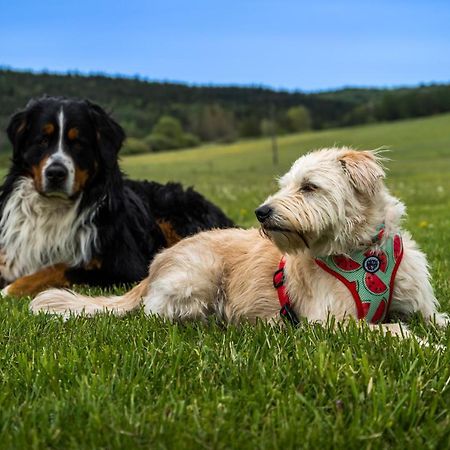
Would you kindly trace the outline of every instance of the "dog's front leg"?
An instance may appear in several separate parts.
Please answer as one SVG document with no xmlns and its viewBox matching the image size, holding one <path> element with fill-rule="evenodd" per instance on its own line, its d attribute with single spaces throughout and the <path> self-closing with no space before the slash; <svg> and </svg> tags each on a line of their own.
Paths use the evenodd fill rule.
<svg viewBox="0 0 450 450">
<path fill-rule="evenodd" d="M 8 285 L 1 291 L 3 295 L 16 296 L 34 295 L 45 289 L 52 287 L 67 287 L 71 285 L 66 275 L 68 267 L 66 264 L 57 264 L 43 269 L 33 274 L 21 277 Z"/>
</svg>

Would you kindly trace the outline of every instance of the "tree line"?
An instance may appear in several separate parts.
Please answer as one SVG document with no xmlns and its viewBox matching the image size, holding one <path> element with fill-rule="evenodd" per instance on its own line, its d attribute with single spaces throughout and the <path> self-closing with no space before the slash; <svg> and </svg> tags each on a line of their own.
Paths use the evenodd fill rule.
<svg viewBox="0 0 450 450">
<path fill-rule="evenodd" d="M 124 128 L 128 137 L 124 151 L 130 153 L 138 153 L 196 146 L 204 142 L 231 142 L 237 139 L 336 127 L 430 115 L 450 111 L 450 85 L 429 85 L 412 88 L 388 89 L 343 89 L 329 92 L 309 93 L 275 90 L 257 86 L 242 87 L 230 86 L 194 86 L 177 83 L 151 82 L 138 78 L 111 77 L 102 75 L 95 75 L 35 73 L 2 69 L 0 75 L 0 152 L 4 154 L 10 151 L 4 131 L 11 115 L 20 108 L 24 107 L 30 98 L 45 95 L 62 95 L 68 97 L 87 98 L 98 103 L 111 112 Z"/>
</svg>

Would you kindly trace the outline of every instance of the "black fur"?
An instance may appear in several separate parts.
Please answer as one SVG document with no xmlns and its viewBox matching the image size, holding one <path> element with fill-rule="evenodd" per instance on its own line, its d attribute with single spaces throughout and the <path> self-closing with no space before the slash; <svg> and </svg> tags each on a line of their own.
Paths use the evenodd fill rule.
<svg viewBox="0 0 450 450">
<path fill-rule="evenodd" d="M 157 252 L 169 244 L 158 222 L 166 221 L 181 238 L 204 230 L 234 226 L 232 221 L 217 207 L 191 188 L 184 190 L 179 183 L 160 184 L 155 182 L 135 181 L 124 178 L 118 164 L 118 153 L 125 137 L 123 129 L 101 107 L 86 100 L 76 100 L 59 97 L 46 97 L 30 102 L 25 109 L 12 117 L 7 132 L 13 146 L 12 165 L 1 189 L 0 198 L 1 210 L 13 190 L 17 177 L 33 176 L 33 167 L 37 167 L 41 161 L 53 151 L 54 145 L 52 136 L 42 138 L 42 129 L 45 123 L 55 123 L 56 114 L 63 107 L 68 121 L 81 132 L 78 140 L 65 142 L 65 147 L 74 161 L 77 169 L 89 173 L 81 191 L 73 193 L 73 199 L 82 196 L 79 211 L 96 206 L 97 212 L 94 221 L 99 237 L 99 251 L 93 254 L 100 263 L 100 268 L 74 267 L 65 273 L 70 282 L 104 286 L 138 281 L 146 276 L 149 263 Z"/>
</svg>

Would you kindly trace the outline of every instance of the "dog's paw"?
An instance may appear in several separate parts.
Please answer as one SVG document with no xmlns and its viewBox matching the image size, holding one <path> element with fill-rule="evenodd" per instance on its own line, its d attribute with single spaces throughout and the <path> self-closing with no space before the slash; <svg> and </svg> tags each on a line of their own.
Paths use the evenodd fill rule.
<svg viewBox="0 0 450 450">
<path fill-rule="evenodd" d="M 2 299 L 3 298 L 9 296 L 10 286 L 11 286 L 10 284 L 6 286 L 0 291 Z"/>
<path fill-rule="evenodd" d="M 435 313 L 435 315 L 431 318 L 431 322 L 435 324 L 437 327 L 442 328 L 447 327 L 450 323 L 450 319 L 447 313 Z"/>
<path fill-rule="evenodd" d="M 2 298 L 9 297 L 16 297 L 22 295 L 22 293 L 16 289 L 15 283 L 13 281 L 12 283 L 6 284 L 6 286 L 0 291 L 1 295 Z"/>
</svg>

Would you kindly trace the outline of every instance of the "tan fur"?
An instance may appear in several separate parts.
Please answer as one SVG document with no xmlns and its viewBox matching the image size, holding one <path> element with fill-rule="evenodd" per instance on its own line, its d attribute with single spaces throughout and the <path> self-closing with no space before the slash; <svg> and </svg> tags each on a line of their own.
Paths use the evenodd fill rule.
<svg viewBox="0 0 450 450">
<path fill-rule="evenodd" d="M 111 310 L 120 314 L 135 308 L 142 302 L 146 313 L 160 315 L 175 320 L 202 319 L 214 314 L 226 322 L 253 321 L 259 318 L 274 322 L 280 321 L 278 297 L 272 283 L 273 275 L 283 254 L 286 258 L 286 286 L 294 309 L 298 315 L 312 321 L 326 321 L 331 315 L 340 321 L 357 316 L 356 306 L 348 289 L 334 277 L 318 267 L 313 258 L 333 254 L 346 254 L 359 247 L 369 248 L 379 223 L 385 223 L 386 232 L 399 232 L 404 206 L 388 192 L 382 181 L 384 171 L 375 153 L 334 148 L 318 151 L 301 157 L 280 181 L 280 190 L 264 202 L 273 209 L 271 215 L 262 225 L 262 231 L 234 229 L 204 232 L 184 240 L 157 255 L 150 267 L 149 276 L 125 296 L 110 299 L 84 297 L 62 291 L 47 291 L 37 296 L 30 306 L 35 313 L 42 310 L 65 315 L 82 313 L 93 314 L 103 310 Z M 403 232 L 404 256 L 399 269 L 394 289 L 391 311 L 405 315 L 420 311 L 427 321 L 435 320 L 438 325 L 446 325 L 448 317 L 437 312 L 438 304 L 430 285 L 426 259 L 407 232 Z M 384 330 L 397 335 L 408 334 L 399 324 L 387 324 Z"/>
<path fill-rule="evenodd" d="M 384 170 L 378 161 L 375 153 L 366 151 L 359 151 L 349 150 L 342 155 L 340 162 L 352 181 L 355 188 L 359 191 L 365 193 L 373 194 L 376 190 L 379 181 L 385 177 Z"/>
<path fill-rule="evenodd" d="M 15 296 L 36 295 L 36 294 L 52 287 L 60 287 L 62 288 L 70 286 L 72 284 L 67 277 L 66 273 L 69 268 L 68 264 L 60 263 L 39 270 L 33 274 L 22 276 L 6 286 L 2 291 L 3 295 Z M 98 259 L 93 259 L 82 267 L 88 270 L 99 269 L 103 263 Z M 4 256 L 0 254 L 0 265 L 4 263 Z"/>
<path fill-rule="evenodd" d="M 39 296 L 34 299 L 32 309 L 34 311 L 56 312 L 57 308 L 63 316 L 68 316 L 72 314 L 83 313 L 87 315 L 93 315 L 99 312 L 111 312 L 117 315 L 122 315 L 138 308 L 148 288 L 145 279 L 131 290 L 122 296 L 106 297 L 96 297 L 94 298 L 78 294 L 70 290 L 53 289 L 43 292 L 48 295 L 45 303 L 38 300 Z M 63 302 L 65 306 L 63 311 L 59 307 Z"/>
<path fill-rule="evenodd" d="M 61 263 L 43 269 L 31 275 L 23 276 L 7 286 L 2 292 L 6 295 L 17 296 L 34 295 L 38 292 L 51 287 L 66 287 L 70 284 L 65 275 L 66 270 L 68 269 L 67 265 Z"/>
<path fill-rule="evenodd" d="M 89 177 L 89 173 L 87 170 L 83 170 L 76 166 L 75 165 L 75 170 L 74 181 L 72 191 L 75 193 L 79 193 L 84 187 Z"/>
<path fill-rule="evenodd" d="M 47 163 L 48 159 L 48 157 L 44 157 L 37 165 L 31 167 L 32 175 L 36 189 L 39 193 L 43 191 L 43 169 Z"/>
<path fill-rule="evenodd" d="M 162 220 L 158 221 L 157 220 L 158 225 L 164 236 L 166 240 L 167 246 L 171 247 L 181 240 L 182 238 L 176 231 L 170 223 L 166 221 Z"/>
</svg>

